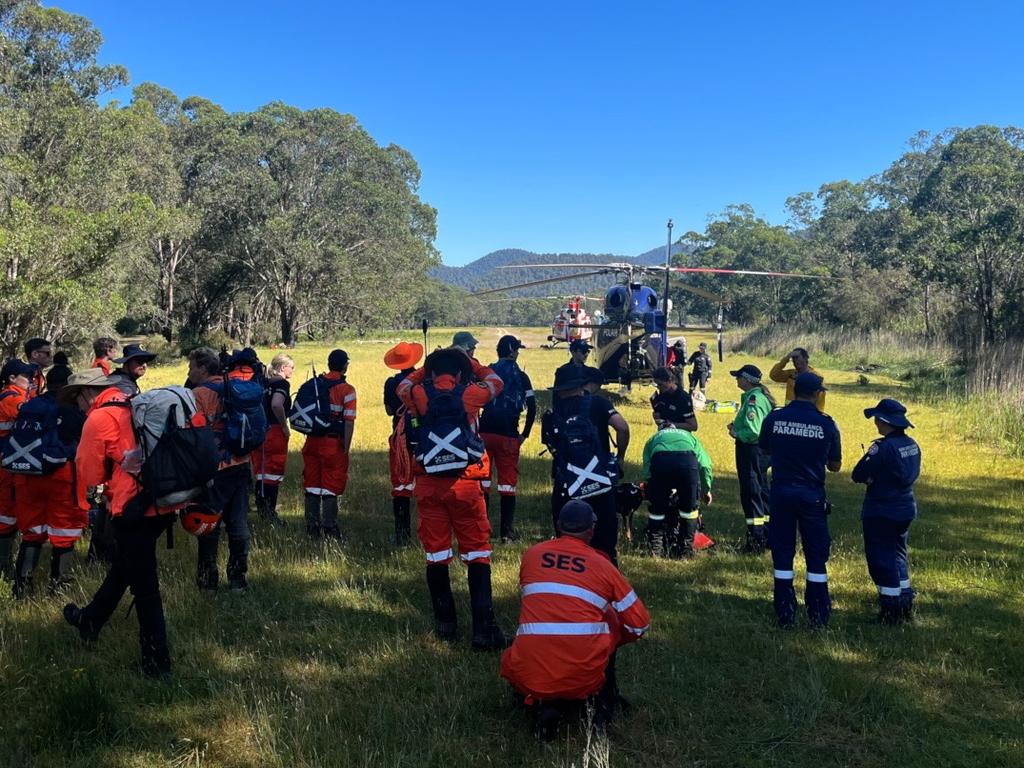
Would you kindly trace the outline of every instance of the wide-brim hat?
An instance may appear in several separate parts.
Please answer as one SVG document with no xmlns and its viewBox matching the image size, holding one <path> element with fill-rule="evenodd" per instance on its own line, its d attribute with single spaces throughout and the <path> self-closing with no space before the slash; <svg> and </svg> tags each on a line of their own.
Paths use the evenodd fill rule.
<svg viewBox="0 0 1024 768">
<path fill-rule="evenodd" d="M 66 383 L 59 391 L 58 398 L 60 402 L 67 403 L 74 400 L 80 390 L 87 388 L 103 389 L 117 385 L 117 380 L 104 374 L 102 368 L 91 368 L 71 375 Z"/>
<path fill-rule="evenodd" d="M 914 426 L 906 416 L 906 407 L 896 399 L 886 398 L 881 400 L 874 408 L 869 408 L 864 410 L 864 414 L 866 418 L 876 418 L 897 428 L 913 428 Z"/>
<path fill-rule="evenodd" d="M 423 367 L 427 374 L 434 375 L 456 371 L 461 374 L 463 382 L 468 382 L 472 380 L 473 374 L 472 364 L 468 355 L 460 348 L 451 347 L 435 350 L 426 357 Z"/>
<path fill-rule="evenodd" d="M 453 338 L 452 345 L 467 348 L 476 348 L 479 344 L 478 340 L 469 331 L 461 331 L 454 334 Z"/>
<path fill-rule="evenodd" d="M 551 392 L 556 392 L 581 388 L 588 383 L 590 378 L 587 371 L 577 366 L 570 366 L 566 368 L 557 370 L 555 380 L 552 387 L 548 388 Z"/>
<path fill-rule="evenodd" d="M 121 357 L 112 360 L 113 364 L 124 365 L 128 360 L 135 359 L 146 363 L 151 362 L 157 358 L 156 354 L 147 351 L 138 344 L 129 344 L 123 348 Z"/>
<path fill-rule="evenodd" d="M 415 342 L 409 342 L 401 341 L 385 353 L 384 358 L 384 364 L 388 367 L 397 370 L 404 370 L 415 366 L 422 358 L 424 349 L 422 344 Z"/>
</svg>

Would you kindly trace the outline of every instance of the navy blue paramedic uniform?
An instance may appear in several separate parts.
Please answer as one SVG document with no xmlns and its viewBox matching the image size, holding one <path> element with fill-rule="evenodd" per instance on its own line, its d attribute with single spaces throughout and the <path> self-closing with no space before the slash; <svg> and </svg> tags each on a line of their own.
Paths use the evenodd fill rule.
<svg viewBox="0 0 1024 768">
<path fill-rule="evenodd" d="M 908 564 L 908 530 L 918 511 L 912 487 L 920 474 L 921 452 L 917 443 L 900 429 L 874 441 L 852 472 L 853 482 L 867 484 L 861 515 L 866 558 L 870 575 L 878 589 L 883 620 L 909 614 L 913 601 Z"/>
<path fill-rule="evenodd" d="M 838 428 L 831 417 L 818 411 L 813 401 L 795 400 L 783 408 L 772 412 L 765 417 L 759 437 L 759 446 L 770 454 L 772 477 L 770 496 L 771 525 L 768 532 L 774 571 L 774 605 L 780 624 L 789 625 L 795 621 L 797 605 L 793 581 L 796 532 L 799 528 L 806 566 L 805 604 L 810 621 L 822 626 L 828 622 L 831 606 L 828 589 L 826 564 L 830 553 L 830 538 L 827 520 L 828 508 L 825 491 L 826 463 L 841 462 L 841 440 Z"/>
</svg>

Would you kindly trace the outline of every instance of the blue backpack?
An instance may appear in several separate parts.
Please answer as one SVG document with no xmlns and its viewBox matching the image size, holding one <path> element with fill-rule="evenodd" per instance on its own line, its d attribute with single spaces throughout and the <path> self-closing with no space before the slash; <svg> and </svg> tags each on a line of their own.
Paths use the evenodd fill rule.
<svg viewBox="0 0 1024 768">
<path fill-rule="evenodd" d="M 489 367 L 500 377 L 504 385 L 500 394 L 484 407 L 482 418 L 497 417 L 503 420 L 509 420 L 518 421 L 520 415 L 526 407 L 526 393 L 523 387 L 519 368 L 515 361 L 507 359 L 500 359 Z"/>
<path fill-rule="evenodd" d="M 218 394 L 221 399 L 223 428 L 220 433 L 219 442 L 222 454 L 226 458 L 230 456 L 245 457 L 264 443 L 268 429 L 268 424 L 263 405 L 264 391 L 262 384 L 254 380 L 233 379 L 226 376 L 221 382 L 203 384 Z"/>
<path fill-rule="evenodd" d="M 53 398 L 40 396 L 32 399 L 22 405 L 12 429 L 2 448 L 2 468 L 12 473 L 30 475 L 49 475 L 74 460 L 75 446 L 68 446 L 61 442 L 58 430 L 60 423 L 59 406 Z"/>
<path fill-rule="evenodd" d="M 415 458 L 426 474 L 442 476 L 459 476 L 471 465 L 481 462 L 484 454 L 483 441 L 470 426 L 463 399 L 466 385 L 460 385 L 450 390 L 438 390 L 430 380 L 422 385 L 427 396 L 428 404 L 427 413 L 412 420 L 415 431 Z"/>
<path fill-rule="evenodd" d="M 335 386 L 343 383 L 344 379 L 329 380 L 322 375 L 316 375 L 314 370 L 313 377 L 305 381 L 297 390 L 289 416 L 289 423 L 295 431 L 308 436 L 325 436 L 339 433 L 343 428 L 343 422 L 334 418 L 330 398 L 330 390 Z"/>
</svg>

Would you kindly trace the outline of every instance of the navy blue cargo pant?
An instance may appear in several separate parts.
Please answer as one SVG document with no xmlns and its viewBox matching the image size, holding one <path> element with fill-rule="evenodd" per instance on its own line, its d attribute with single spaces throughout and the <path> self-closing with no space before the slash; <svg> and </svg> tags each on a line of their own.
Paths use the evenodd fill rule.
<svg viewBox="0 0 1024 768">
<path fill-rule="evenodd" d="M 893 520 L 885 517 L 871 516 L 862 519 L 865 552 L 869 573 L 878 590 L 883 610 L 891 612 L 901 609 L 907 610 L 912 606 L 914 594 L 910 584 L 908 554 L 909 528 L 913 520 Z"/>
<path fill-rule="evenodd" d="M 823 489 L 800 486 L 776 485 L 771 489 L 769 538 L 774 570 L 774 605 L 779 624 L 790 625 L 795 621 L 797 604 L 793 583 L 794 575 L 793 567 L 796 545 L 796 534 L 799 529 L 806 566 L 805 604 L 808 616 L 813 624 L 823 626 L 827 624 L 831 611 L 826 564 L 829 558 L 831 541 L 827 521 L 827 503 Z"/>
</svg>

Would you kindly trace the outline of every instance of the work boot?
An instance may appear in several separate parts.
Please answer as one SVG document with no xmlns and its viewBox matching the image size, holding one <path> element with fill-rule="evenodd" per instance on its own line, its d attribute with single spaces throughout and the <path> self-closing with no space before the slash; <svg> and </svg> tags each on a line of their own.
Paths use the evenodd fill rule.
<svg viewBox="0 0 1024 768">
<path fill-rule="evenodd" d="M 135 598 L 135 607 L 140 629 L 139 636 L 142 672 L 148 677 L 163 680 L 169 679 L 171 672 L 171 662 L 167 644 L 165 620 L 160 592 Z"/>
<path fill-rule="evenodd" d="M 557 739 L 560 727 L 563 719 L 561 710 L 557 706 L 541 704 L 539 710 L 536 722 L 536 736 L 541 742 L 549 743 Z"/>
<path fill-rule="evenodd" d="M 411 538 L 411 501 L 409 497 L 394 497 L 392 501 L 394 520 L 394 544 L 398 547 L 403 547 L 409 545 Z"/>
<path fill-rule="evenodd" d="M 246 576 L 247 570 L 247 555 L 243 554 L 233 554 L 229 556 L 227 567 L 228 586 L 231 591 L 243 591 L 248 588 L 248 584 Z"/>
<path fill-rule="evenodd" d="M 23 539 L 15 563 L 12 593 L 14 598 L 18 600 L 24 599 L 31 591 L 33 580 L 33 574 L 41 555 L 42 542 L 28 542 Z"/>
<path fill-rule="evenodd" d="M 514 526 L 516 503 L 516 496 L 508 495 L 500 496 L 500 528 L 499 526 L 501 540 L 505 543 L 509 543 L 518 541 L 520 537 Z"/>
<path fill-rule="evenodd" d="M 196 585 L 202 591 L 217 591 L 219 582 L 219 575 L 217 567 L 217 538 L 207 535 L 198 537 L 198 552 Z"/>
<path fill-rule="evenodd" d="M 339 526 L 338 515 L 338 497 L 334 495 L 326 495 L 322 497 L 323 521 L 323 526 L 324 534 L 327 535 L 329 530 L 338 530 Z"/>
<path fill-rule="evenodd" d="M 775 578 L 774 583 L 774 605 L 777 621 L 780 628 L 787 629 L 795 626 L 797 607 L 795 591 L 792 580 Z"/>
<path fill-rule="evenodd" d="M 665 525 L 664 520 L 649 519 L 645 535 L 652 557 L 664 557 L 666 554 L 666 548 Z"/>
<path fill-rule="evenodd" d="M 878 617 L 878 622 L 883 625 L 888 626 L 895 626 L 903 623 L 903 613 L 901 609 L 900 600 L 898 597 L 885 596 L 879 596 L 880 611 Z"/>
<path fill-rule="evenodd" d="M 53 547 L 50 566 L 50 578 L 48 588 L 48 593 L 53 596 L 67 589 L 71 582 L 68 572 L 72 563 L 74 548 L 73 547 Z"/>
<path fill-rule="evenodd" d="M 12 578 L 13 574 L 11 566 L 12 556 L 12 552 L 14 543 L 15 533 L 11 532 L 10 534 L 6 534 L 0 535 L 0 579 L 4 580 Z"/>
<path fill-rule="evenodd" d="M 85 610 L 81 609 L 74 603 L 64 605 L 63 614 L 66 622 L 77 629 L 82 640 L 88 642 L 95 642 L 98 638 L 100 628 L 91 622 L 87 616 Z"/>
<path fill-rule="evenodd" d="M 915 616 L 914 601 L 916 593 L 912 588 L 908 587 L 902 590 L 899 599 L 900 607 L 900 611 L 903 621 L 908 622 L 913 621 Z"/>
<path fill-rule="evenodd" d="M 510 645 L 511 639 L 501 631 L 496 622 L 493 610 L 490 564 L 471 562 L 467 568 L 473 624 L 472 647 L 477 650 L 502 650 Z"/>
<path fill-rule="evenodd" d="M 304 516 L 308 535 L 313 538 L 319 538 L 321 530 L 321 496 L 309 493 L 306 493 L 304 497 Z"/>
<path fill-rule="evenodd" d="M 454 599 L 451 588 L 448 564 L 431 563 L 426 566 L 426 579 L 430 594 L 435 623 L 435 635 L 440 639 L 447 642 L 451 642 L 457 639 L 457 617 Z"/>
</svg>

